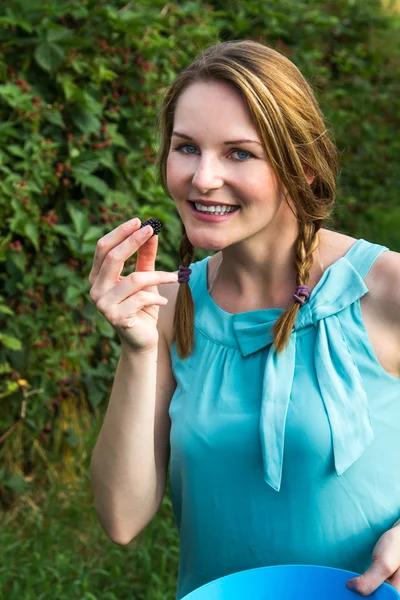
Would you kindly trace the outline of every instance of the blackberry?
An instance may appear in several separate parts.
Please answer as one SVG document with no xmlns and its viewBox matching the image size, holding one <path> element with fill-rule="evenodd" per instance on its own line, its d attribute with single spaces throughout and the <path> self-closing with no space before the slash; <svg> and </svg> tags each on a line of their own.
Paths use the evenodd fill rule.
<svg viewBox="0 0 400 600">
<path fill-rule="evenodd" d="M 158 235 L 162 227 L 162 224 L 158 219 L 154 218 L 150 218 L 150 219 L 146 221 L 141 224 L 141 228 L 147 225 L 149 225 L 153 228 L 154 232 L 153 236 L 154 235 Z"/>
</svg>

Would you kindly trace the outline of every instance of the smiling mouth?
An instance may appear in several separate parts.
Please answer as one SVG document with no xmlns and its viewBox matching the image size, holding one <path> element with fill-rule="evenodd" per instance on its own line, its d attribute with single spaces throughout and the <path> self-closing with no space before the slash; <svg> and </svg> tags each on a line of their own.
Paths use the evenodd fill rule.
<svg viewBox="0 0 400 600">
<path fill-rule="evenodd" d="M 209 205 L 211 206 L 201 205 L 208 210 L 198 210 L 195 205 L 196 203 L 193 201 L 189 201 L 190 204 L 193 210 L 198 213 L 203 214 L 221 215 L 222 216 L 227 214 L 231 214 L 238 211 L 240 208 L 239 206 L 229 205 L 216 205 L 218 206 L 225 206 L 230 210 L 225 210 L 221 212 L 222 211 L 211 210 L 215 205 Z"/>
</svg>

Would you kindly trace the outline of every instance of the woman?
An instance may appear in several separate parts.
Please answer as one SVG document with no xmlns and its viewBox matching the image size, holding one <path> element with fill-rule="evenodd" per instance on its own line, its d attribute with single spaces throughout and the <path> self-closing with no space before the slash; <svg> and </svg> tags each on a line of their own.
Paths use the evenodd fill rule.
<svg viewBox="0 0 400 600">
<path fill-rule="evenodd" d="M 275 564 L 310 564 L 332 566 L 367 573 L 352 581 L 360 594 L 368 595 L 385 580 L 400 589 L 400 364 L 400 255 L 376 244 L 325 228 L 334 207 L 337 156 L 312 90 L 293 63 L 275 50 L 253 41 L 223 42 L 209 48 L 168 87 L 160 113 L 161 144 L 158 162 L 163 188 L 174 200 L 182 222 L 179 284 L 154 271 L 157 236 L 144 238 L 140 222 L 107 235 L 96 252 L 92 274 L 92 297 L 120 334 L 122 353 L 109 406 L 93 457 L 92 472 L 96 506 L 101 521 L 111 539 L 127 544 L 155 515 L 164 495 L 169 455 L 173 506 L 180 534 L 180 560 L 177 599 L 215 578 L 246 569 Z M 135 277 L 121 282 L 119 275 L 122 262 L 138 249 Z M 217 252 L 212 257 L 193 263 L 195 247 Z M 158 318 L 158 306 L 164 303 L 154 285 L 162 283 L 168 303 Z"/>
</svg>

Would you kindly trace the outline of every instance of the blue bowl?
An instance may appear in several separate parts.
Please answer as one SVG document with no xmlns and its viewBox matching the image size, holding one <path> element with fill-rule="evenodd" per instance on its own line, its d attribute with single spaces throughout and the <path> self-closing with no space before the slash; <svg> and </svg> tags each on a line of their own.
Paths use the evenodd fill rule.
<svg viewBox="0 0 400 600">
<path fill-rule="evenodd" d="M 250 569 L 223 577 L 204 585 L 185 596 L 182 600 L 355 600 L 363 597 L 347 589 L 346 582 L 360 574 L 350 571 L 322 566 L 302 565 L 280 565 Z M 400 600 L 400 594 L 390 585 L 383 583 L 374 593 L 367 597 L 371 600 Z"/>
</svg>

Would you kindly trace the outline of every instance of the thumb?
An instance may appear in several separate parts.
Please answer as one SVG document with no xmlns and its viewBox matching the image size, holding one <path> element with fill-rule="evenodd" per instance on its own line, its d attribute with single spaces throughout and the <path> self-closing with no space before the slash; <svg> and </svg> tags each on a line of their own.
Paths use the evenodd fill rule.
<svg viewBox="0 0 400 600">
<path fill-rule="evenodd" d="M 384 583 L 388 576 L 387 571 L 379 561 L 375 561 L 366 572 L 359 576 L 348 580 L 346 584 L 347 588 L 358 593 L 362 596 L 367 596 L 371 594 L 383 583 Z"/>
</svg>

